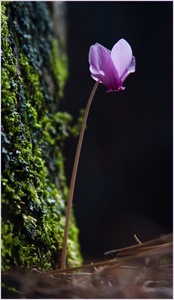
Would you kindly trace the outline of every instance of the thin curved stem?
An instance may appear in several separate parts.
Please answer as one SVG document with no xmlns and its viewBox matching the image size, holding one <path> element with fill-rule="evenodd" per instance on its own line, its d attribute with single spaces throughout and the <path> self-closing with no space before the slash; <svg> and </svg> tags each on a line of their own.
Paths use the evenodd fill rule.
<svg viewBox="0 0 174 300">
<path fill-rule="evenodd" d="M 77 147 L 74 163 L 73 168 L 71 179 L 69 192 L 67 205 L 66 218 L 65 226 L 63 243 L 61 260 L 61 264 L 60 268 L 63 269 L 67 268 L 66 267 L 66 260 L 67 246 L 68 234 L 69 226 L 71 211 L 73 197 L 75 184 L 76 179 L 77 171 L 79 160 L 82 144 L 88 116 L 91 104 L 97 88 L 99 84 L 99 81 L 97 81 L 94 86 L 92 90 L 89 98 L 87 104 L 84 115 L 84 117 L 81 129 Z"/>
</svg>

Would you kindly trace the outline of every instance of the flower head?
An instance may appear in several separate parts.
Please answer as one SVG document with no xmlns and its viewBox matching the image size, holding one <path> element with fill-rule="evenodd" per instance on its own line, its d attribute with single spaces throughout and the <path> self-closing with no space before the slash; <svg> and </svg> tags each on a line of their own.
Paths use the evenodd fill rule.
<svg viewBox="0 0 174 300">
<path fill-rule="evenodd" d="M 130 46 L 126 40 L 120 39 L 113 47 L 111 51 L 98 43 L 90 47 L 89 54 L 89 60 L 90 68 L 91 75 L 93 79 L 100 82 L 106 86 L 107 92 L 116 91 L 120 91 L 126 88 L 122 86 L 125 80 L 130 73 L 135 72 L 135 67 L 136 63 L 135 58 L 132 54 L 132 50 Z"/>
</svg>

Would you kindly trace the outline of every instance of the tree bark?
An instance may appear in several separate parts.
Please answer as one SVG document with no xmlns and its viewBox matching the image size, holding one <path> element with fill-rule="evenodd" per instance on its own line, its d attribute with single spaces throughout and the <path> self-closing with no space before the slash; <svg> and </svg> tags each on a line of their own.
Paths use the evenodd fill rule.
<svg viewBox="0 0 174 300">
<path fill-rule="evenodd" d="M 65 206 L 67 195 L 67 189 L 64 167 L 63 147 L 64 141 L 70 133 L 71 129 L 70 123 L 72 118 L 68 113 L 59 111 L 58 107 L 61 100 L 68 73 L 68 68 L 66 52 L 65 20 L 64 11 L 66 7 L 63 2 L 44 2 L 34 1 L 19 2 L 1 2 L 2 14 L 2 117 L 2 252 L 3 269 L 18 267 L 28 268 L 47 269 L 59 267 L 62 244 L 65 217 Z M 69 234 L 68 252 L 67 256 L 68 266 L 78 265 L 81 261 L 78 243 L 78 232 L 73 215 L 72 216 Z"/>
</svg>

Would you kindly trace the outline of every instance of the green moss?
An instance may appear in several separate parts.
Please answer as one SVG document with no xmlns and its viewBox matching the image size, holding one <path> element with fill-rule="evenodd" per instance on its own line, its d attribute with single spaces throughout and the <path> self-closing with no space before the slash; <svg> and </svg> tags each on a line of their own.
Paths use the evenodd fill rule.
<svg viewBox="0 0 174 300">
<path fill-rule="evenodd" d="M 15 266 L 19 267 L 30 268 L 34 267 L 45 269 L 56 268 L 59 266 L 64 227 L 65 201 L 68 192 L 64 170 L 63 144 L 71 130 L 70 124 L 72 117 L 68 114 L 64 112 L 52 112 L 52 102 L 54 100 L 48 91 L 42 77 L 37 71 L 21 48 L 13 45 L 20 45 L 20 41 L 17 34 L 13 37 L 9 34 L 8 25 L 7 8 L 5 3 L 2 3 L 2 98 L 2 197 L 2 265 L 3 269 L 11 268 Z M 78 232 L 72 215 L 68 246 L 68 266 L 74 266 L 81 263 L 80 253 L 78 246 Z M 53 72 L 55 77 L 54 81 L 58 81 L 59 92 L 57 99 L 62 95 L 65 82 L 67 75 L 67 71 L 61 71 L 67 67 L 64 61 L 58 59 L 59 53 L 56 54 L 56 43 L 54 38 L 53 45 L 52 64 L 55 58 L 56 64 Z"/>
<path fill-rule="evenodd" d="M 59 44 L 57 39 L 53 39 L 52 46 L 52 50 L 49 59 L 50 59 L 50 63 L 52 67 L 54 74 L 55 77 L 59 87 L 58 96 L 61 97 L 63 96 L 63 92 L 64 86 L 68 76 L 68 67 L 67 58 L 65 54 L 61 53 Z"/>
</svg>

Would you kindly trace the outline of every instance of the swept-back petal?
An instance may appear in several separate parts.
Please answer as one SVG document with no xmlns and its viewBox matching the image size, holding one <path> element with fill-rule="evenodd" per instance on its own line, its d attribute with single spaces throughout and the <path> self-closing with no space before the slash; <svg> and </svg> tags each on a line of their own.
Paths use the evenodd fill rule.
<svg viewBox="0 0 174 300">
<path fill-rule="evenodd" d="M 129 74 L 135 72 L 136 62 L 135 58 L 136 57 L 132 56 L 132 59 L 130 64 L 124 73 L 121 78 L 121 82 L 123 83 Z"/>
<path fill-rule="evenodd" d="M 89 54 L 90 71 L 93 79 L 98 80 L 107 87 L 108 90 L 113 91 L 117 90 L 119 89 L 121 84 L 119 83 L 121 82 L 116 69 L 111 58 L 111 51 L 101 45 L 97 43 L 96 44 L 90 47 Z"/>
<path fill-rule="evenodd" d="M 110 58 L 110 53 L 112 52 L 108 49 L 104 47 L 98 43 L 95 43 L 97 44 L 91 46 L 89 52 L 89 58 L 90 68 L 90 72 L 98 74 L 101 70 L 103 62 L 105 65 L 105 60 L 107 60 L 109 55 Z"/>
<path fill-rule="evenodd" d="M 111 56 L 112 60 L 120 78 L 123 76 L 130 64 L 132 60 L 132 50 L 130 46 L 126 40 L 122 39 L 120 39 L 113 47 L 111 51 Z"/>
</svg>

